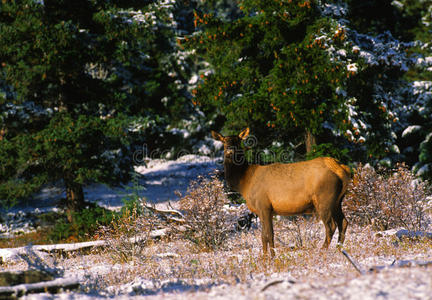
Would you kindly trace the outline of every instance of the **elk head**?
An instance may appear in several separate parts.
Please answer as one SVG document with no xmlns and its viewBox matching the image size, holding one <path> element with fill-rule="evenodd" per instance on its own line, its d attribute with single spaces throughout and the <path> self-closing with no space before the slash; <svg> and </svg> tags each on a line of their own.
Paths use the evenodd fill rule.
<svg viewBox="0 0 432 300">
<path fill-rule="evenodd" d="M 241 142 L 247 138 L 250 132 L 249 128 L 244 129 L 239 135 L 229 136 L 224 136 L 217 132 L 213 131 L 211 132 L 214 139 L 222 142 L 224 146 L 224 162 L 235 163 L 233 164 L 244 162 L 244 154 L 241 148 Z"/>
</svg>

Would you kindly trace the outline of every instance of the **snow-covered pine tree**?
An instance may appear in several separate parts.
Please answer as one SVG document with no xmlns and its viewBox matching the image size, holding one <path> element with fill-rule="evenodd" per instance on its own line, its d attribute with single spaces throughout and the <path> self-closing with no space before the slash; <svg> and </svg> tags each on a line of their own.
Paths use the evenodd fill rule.
<svg viewBox="0 0 432 300">
<path fill-rule="evenodd" d="M 0 85 L 2 89 L 0 100 L 1 111 L 0 124 L 0 198 L 3 204 L 8 205 L 39 190 L 46 183 L 61 180 L 65 185 L 69 215 L 84 205 L 83 183 L 95 181 L 111 184 L 119 184 L 128 180 L 133 166 L 133 153 L 127 146 L 130 136 L 130 125 L 144 120 L 154 126 L 143 125 L 146 129 L 158 132 L 155 126 L 166 127 L 170 119 L 182 119 L 187 104 L 180 72 L 175 72 L 181 65 L 172 53 L 175 46 L 173 17 L 169 14 L 173 4 L 169 1 L 154 3 L 135 1 L 40 1 L 29 0 L 25 1 L 2 1 L 0 12 Z M 132 129 L 142 134 L 148 131 Z"/>
<path fill-rule="evenodd" d="M 189 37 L 187 48 L 196 50 L 198 55 L 210 64 L 200 75 L 200 80 L 193 92 L 195 96 L 193 103 L 205 109 L 214 109 L 225 118 L 225 128 L 237 130 L 249 125 L 264 147 L 270 147 L 275 140 L 283 142 L 278 144 L 286 149 L 303 141 L 308 151 L 313 150 L 312 155 L 333 155 L 346 160 L 346 148 L 350 153 L 351 159 L 378 161 L 397 151 L 395 146 L 394 127 L 398 120 L 395 110 L 400 104 L 401 99 L 394 94 L 411 62 L 406 52 L 413 44 L 400 41 L 389 32 L 363 33 L 352 27 L 355 19 L 348 19 L 350 6 L 340 1 L 240 1 L 238 7 L 242 13 L 231 18 L 197 10 L 195 15 L 196 33 Z"/>
<path fill-rule="evenodd" d="M 399 142 L 401 150 L 402 161 L 403 160 L 414 166 L 414 171 L 425 179 L 432 179 L 432 173 L 432 80 L 432 1 L 428 0 L 424 1 L 413 1 L 401 0 L 392 2 L 402 15 L 416 20 L 411 28 L 405 28 L 413 37 L 415 41 L 415 45 L 409 52 L 414 62 L 413 66 L 405 76 L 407 83 L 401 90 L 401 94 L 408 100 L 405 106 L 400 112 L 402 122 L 399 134 L 400 138 Z"/>
</svg>

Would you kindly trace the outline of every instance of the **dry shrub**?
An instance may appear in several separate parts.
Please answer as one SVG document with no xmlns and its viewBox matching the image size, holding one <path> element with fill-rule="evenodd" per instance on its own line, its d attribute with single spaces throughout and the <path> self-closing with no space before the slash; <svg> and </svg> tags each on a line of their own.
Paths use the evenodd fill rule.
<svg viewBox="0 0 432 300">
<path fill-rule="evenodd" d="M 280 220 L 275 222 L 275 231 L 277 231 L 275 238 L 281 243 L 285 246 L 298 249 L 303 248 L 313 248 L 318 247 L 319 242 L 322 240 L 322 230 L 323 226 L 315 215 L 297 215 L 299 216 L 284 217 L 280 217 Z"/>
<path fill-rule="evenodd" d="M 218 179 L 216 175 L 212 175 L 210 178 L 200 177 L 196 180 L 191 182 L 186 195 L 180 199 L 180 207 L 184 214 L 184 226 L 186 230 L 183 233 L 183 237 L 191 241 L 199 250 L 214 250 L 223 246 L 232 228 L 230 220 L 230 215 L 225 211 L 224 207 L 229 201 L 223 187 L 223 183 Z"/>
<path fill-rule="evenodd" d="M 370 225 L 376 230 L 384 230 L 402 227 L 406 229 L 415 231 L 424 230 L 432 223 L 427 211 L 428 207 L 428 195 L 430 192 L 430 188 L 427 182 L 417 179 L 409 170 L 406 165 L 401 164 L 392 170 L 379 168 L 377 172 L 373 167 L 367 166 L 359 165 L 354 175 L 353 181 L 344 201 L 345 211 L 350 222 L 363 226 Z"/>
<path fill-rule="evenodd" d="M 119 216 L 114 218 L 109 226 L 103 226 L 99 231 L 99 236 L 103 239 L 107 241 L 106 252 L 114 262 L 119 263 L 127 262 L 142 258 L 142 254 L 148 243 L 151 237 L 150 236 L 151 231 L 155 229 L 157 221 L 156 216 L 149 210 L 145 206 L 143 202 L 136 202 L 122 210 Z"/>
</svg>

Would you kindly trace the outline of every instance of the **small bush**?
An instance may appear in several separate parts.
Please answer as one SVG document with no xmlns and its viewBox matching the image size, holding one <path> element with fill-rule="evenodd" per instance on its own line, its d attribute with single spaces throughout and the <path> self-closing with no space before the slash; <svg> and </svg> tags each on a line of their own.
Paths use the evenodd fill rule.
<svg viewBox="0 0 432 300">
<path fill-rule="evenodd" d="M 114 214 L 113 212 L 98 206 L 90 205 L 88 207 L 80 211 L 73 213 L 72 222 L 67 221 L 66 217 L 58 219 L 49 233 L 49 239 L 54 242 L 65 241 L 73 242 L 86 240 L 92 237 L 101 225 L 106 225 L 110 223 L 113 218 Z"/>
<path fill-rule="evenodd" d="M 119 263 L 123 263 L 142 258 L 143 252 L 149 242 L 151 231 L 156 228 L 157 218 L 150 210 L 145 207 L 145 201 L 137 202 L 135 201 L 125 205 L 119 215 L 112 219 L 112 220 L 107 226 L 103 226 L 98 230 L 99 237 L 107 241 L 106 251 L 114 262 Z"/>
<path fill-rule="evenodd" d="M 386 230 L 392 228 L 402 227 L 409 230 L 425 230 L 432 223 L 427 211 L 428 205 L 428 194 L 430 194 L 430 188 L 427 182 L 416 179 L 404 164 L 400 164 L 393 170 L 379 168 L 377 172 L 374 168 L 367 166 L 359 165 L 354 175 L 353 181 L 344 201 L 345 211 L 350 221 L 359 225 L 371 225 L 376 230 Z"/>
<path fill-rule="evenodd" d="M 230 216 L 224 209 L 224 205 L 228 203 L 229 201 L 223 188 L 223 184 L 215 174 L 209 178 L 200 177 L 195 181 L 193 181 L 188 189 L 187 195 L 181 198 L 180 203 L 180 208 L 184 211 L 185 219 L 184 226 L 186 229 L 183 235 L 186 239 L 192 241 L 195 246 L 202 250 L 213 250 L 222 246 L 228 237 L 228 232 L 232 230 L 232 225 L 230 221 Z"/>
</svg>

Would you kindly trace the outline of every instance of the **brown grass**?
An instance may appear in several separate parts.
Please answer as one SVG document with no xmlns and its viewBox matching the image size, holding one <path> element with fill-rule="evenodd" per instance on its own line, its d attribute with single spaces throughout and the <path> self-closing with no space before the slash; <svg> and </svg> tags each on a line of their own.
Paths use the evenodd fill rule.
<svg viewBox="0 0 432 300">
<path fill-rule="evenodd" d="M 378 168 L 378 171 L 369 166 L 359 165 L 354 175 L 353 181 L 343 203 L 345 212 L 352 223 L 362 226 L 372 225 L 375 230 L 384 230 L 402 227 L 406 229 L 415 231 L 420 230 L 425 230 L 430 226 L 432 222 L 429 209 L 429 202 L 428 198 L 431 194 L 431 189 L 428 183 L 417 179 L 405 165 L 401 164 L 395 169 L 390 169 Z"/>
<path fill-rule="evenodd" d="M 276 242 L 276 255 L 274 259 L 261 256 L 260 224 L 247 232 L 237 232 L 227 229 L 227 213 L 222 208 L 227 201 L 221 182 L 215 177 L 208 179 L 202 178 L 192 184 L 180 203 L 186 217 L 186 230 L 181 231 L 180 238 L 157 242 L 143 250 L 138 259 L 134 259 L 133 272 L 113 272 L 100 283 L 104 286 L 129 282 L 138 276 L 152 280 L 161 281 L 176 278 L 192 282 L 197 279 L 204 280 L 214 283 L 229 283 L 244 282 L 257 277 L 281 273 L 287 273 L 298 279 L 344 278 L 358 276 L 357 272 L 336 247 L 330 247 L 328 251 L 319 248 L 325 236 L 322 224 L 316 217 L 274 217 L 274 223 Z M 344 248 L 365 270 L 377 264 L 387 264 L 394 260 L 420 258 L 432 259 L 432 243 L 431 239 L 415 240 L 399 240 L 395 237 L 377 233 L 377 229 L 386 229 L 409 224 L 416 224 L 417 228 L 427 229 L 430 216 L 425 209 L 425 201 L 428 189 L 426 183 L 415 181 L 411 173 L 402 165 L 396 170 L 378 173 L 374 170 L 360 166 L 356 173 L 353 187 L 347 197 L 345 208 L 350 224 Z M 159 253 L 177 253 L 169 257 L 161 258 Z M 375 224 L 386 224 L 380 227 Z"/>
<path fill-rule="evenodd" d="M 40 245 L 48 244 L 52 244 L 52 241 L 49 239 L 47 230 L 38 230 L 38 231 L 27 233 L 20 234 L 10 238 L 0 238 L 0 248 L 12 248 L 25 246 L 29 244 Z"/>
<path fill-rule="evenodd" d="M 255 224 L 250 231 L 242 232 L 218 228 L 213 216 L 217 218 L 227 214 L 222 208 L 226 200 L 223 194 L 220 183 L 215 177 L 199 184 L 194 184 L 182 201 L 188 201 L 182 204 L 186 217 L 191 211 L 195 214 L 185 223 L 190 228 L 184 232 L 180 230 L 170 238 L 157 240 L 148 239 L 133 249 L 129 241 L 129 237 L 139 233 L 144 235 L 154 228 L 152 220 L 133 210 L 115 222 L 107 233 L 112 240 L 111 245 L 105 249 L 84 257 L 80 255 L 60 262 L 60 266 L 66 269 L 75 269 L 82 261 L 86 261 L 85 267 L 78 267 L 88 269 L 88 285 L 84 288 L 106 291 L 108 286 L 120 286 L 140 278 L 159 283 L 166 281 L 181 280 L 192 285 L 198 282 L 212 284 L 226 283 L 230 284 L 250 282 L 253 280 L 279 274 L 283 277 L 293 277 L 298 281 L 324 281 L 328 279 L 349 279 L 360 275 L 333 244 L 328 250 L 321 250 L 320 246 L 325 236 L 322 224 L 316 217 L 274 217 L 274 224 L 276 240 L 276 256 L 272 259 L 261 255 L 260 223 Z M 393 260 L 411 259 L 432 260 L 432 239 L 399 239 L 394 236 L 379 232 L 374 222 L 363 222 L 359 212 L 363 212 L 360 202 L 355 202 L 344 207 L 350 221 L 344 248 L 364 271 L 375 265 L 390 265 Z M 371 180 L 357 177 L 357 190 L 351 193 L 351 197 L 360 191 L 369 191 Z M 93 274 L 90 269 L 96 265 L 106 265 L 108 261 L 113 267 L 105 274 Z M 392 180 L 398 176 L 384 176 L 372 174 L 383 184 L 395 184 Z M 198 242 L 190 238 L 191 234 L 200 237 L 208 232 L 210 243 Z M 375 218 L 387 218 L 386 210 L 366 211 Z M 217 200 L 218 206 L 209 211 L 204 205 L 216 205 L 209 200 L 220 196 L 221 201 Z M 386 193 L 375 192 L 374 197 L 380 196 L 380 200 L 367 198 L 375 203 L 380 203 Z M 398 179 L 394 182 L 407 183 L 408 179 Z M 416 214 L 406 213 L 406 217 L 412 217 Z M 216 226 L 205 230 L 203 226 Z M 404 210 L 408 208 L 404 206 L 396 209 Z M 224 242 L 216 245 L 215 240 Z M 386 222 L 390 227 L 394 223 Z M 391 190 L 385 186 L 381 189 Z M 405 172 L 404 168 L 397 172 Z M 348 202 L 354 200 L 348 197 Z M 431 216 L 426 213 L 425 218 Z M 336 244 L 335 238 L 332 242 Z M 395 189 L 401 191 L 405 189 Z"/>
<path fill-rule="evenodd" d="M 229 235 L 223 248 L 211 251 L 196 251 L 196 247 L 190 241 L 183 239 L 165 239 L 147 242 L 139 251 L 127 253 L 132 256 L 123 262 L 114 256 L 111 248 L 95 251 L 89 255 L 73 255 L 66 259 L 58 260 L 58 267 L 71 272 L 88 270 L 88 280 L 83 290 L 97 290 L 107 292 L 110 286 L 118 287 L 136 280 L 139 278 L 160 284 L 180 280 L 192 286 L 198 282 L 204 287 L 214 284 L 229 284 L 246 283 L 275 275 L 284 278 L 293 278 L 297 281 L 318 282 L 335 279 L 345 280 L 357 277 L 358 273 L 334 245 L 327 250 L 320 249 L 324 234 L 322 224 L 314 218 L 274 218 L 276 235 L 280 238 L 276 241 L 276 255 L 274 259 L 264 258 L 261 253 L 260 226 L 255 226 L 248 232 L 234 232 Z M 364 271 L 375 265 L 389 265 L 393 260 L 410 259 L 432 260 L 432 240 L 399 240 L 393 236 L 386 236 L 372 229 L 372 226 L 362 227 L 354 224 L 348 230 L 344 248 Z M 110 267 L 108 272 L 99 274 L 91 270 L 96 266 Z M 302 238 L 302 245 L 298 242 Z"/>
<path fill-rule="evenodd" d="M 293 246 L 298 238 L 286 231 L 288 220 L 275 220 L 275 227 L 276 233 L 284 243 L 276 241 L 276 255 L 274 259 L 262 256 L 258 227 L 248 232 L 239 232 L 230 236 L 225 249 L 216 251 L 198 252 L 186 240 L 160 241 L 149 246 L 144 250 L 139 259 L 134 259 L 134 264 L 122 264 L 122 267 L 109 273 L 98 281 L 99 288 L 103 289 L 108 286 L 125 284 L 132 281 L 137 277 L 157 282 L 178 279 L 192 284 L 198 280 L 215 284 L 225 283 L 232 284 L 240 282 L 247 282 L 253 279 L 272 276 L 274 274 L 288 274 L 298 280 L 322 280 L 338 278 L 352 278 L 359 275 L 337 248 L 332 247 L 328 250 L 322 250 L 316 246 L 321 244 L 324 237 L 321 224 L 313 219 L 306 221 L 310 224 L 300 223 L 301 232 L 311 231 L 321 233 L 312 235 L 310 239 L 304 242 L 303 246 Z M 370 227 L 359 227 L 355 225 L 348 232 L 346 243 L 344 248 L 360 266 L 364 270 L 377 265 L 389 265 L 393 260 L 412 259 L 432 260 L 432 241 L 427 239 L 419 241 L 405 240 L 400 241 L 393 237 L 382 236 Z M 171 256 L 158 256 L 162 253 L 175 253 Z"/>
</svg>

